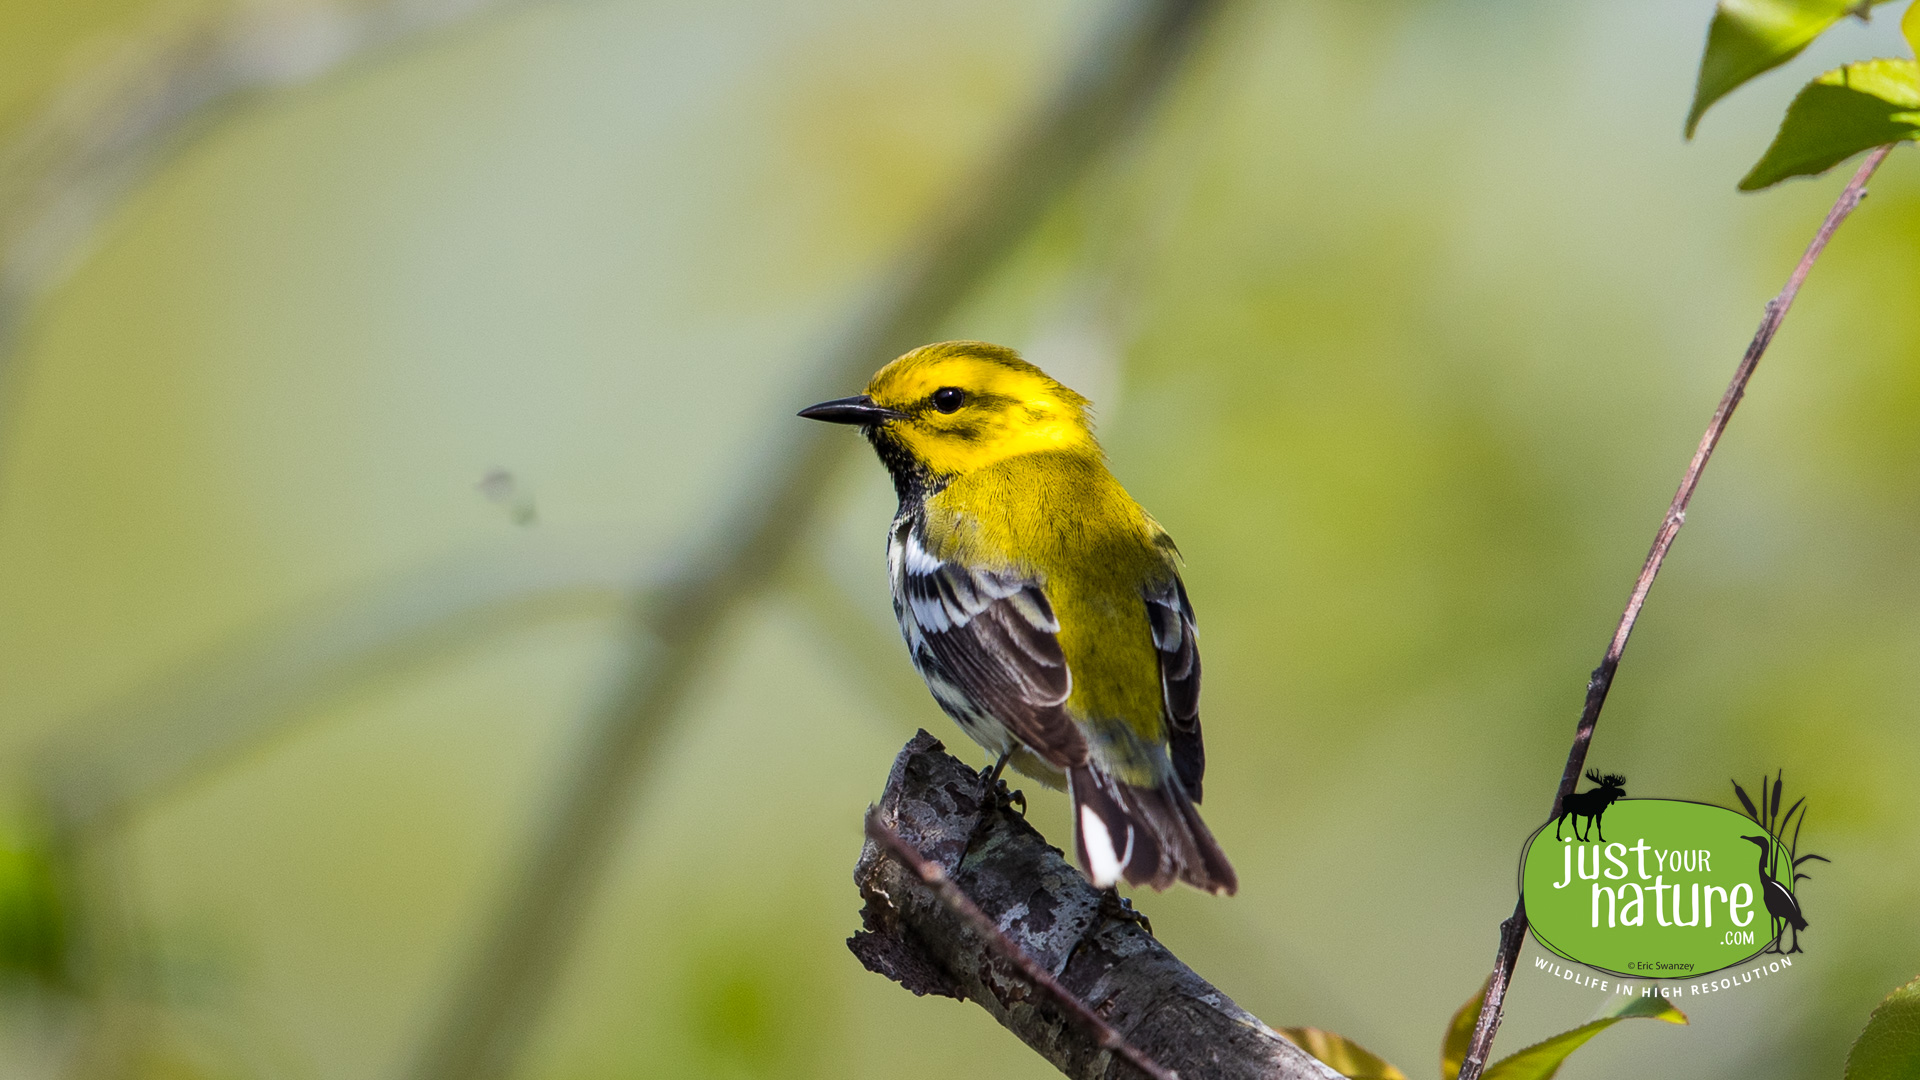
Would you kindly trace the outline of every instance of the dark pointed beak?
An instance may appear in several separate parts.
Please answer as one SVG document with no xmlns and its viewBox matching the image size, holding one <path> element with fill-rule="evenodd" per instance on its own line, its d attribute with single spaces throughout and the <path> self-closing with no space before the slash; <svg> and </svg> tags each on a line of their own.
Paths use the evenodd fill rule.
<svg viewBox="0 0 1920 1080">
<path fill-rule="evenodd" d="M 879 406 L 866 395 L 861 395 L 827 401 L 809 407 L 797 413 L 800 417 L 833 423 L 867 426 L 876 426 L 892 420 L 905 419 L 905 414 Z"/>
</svg>

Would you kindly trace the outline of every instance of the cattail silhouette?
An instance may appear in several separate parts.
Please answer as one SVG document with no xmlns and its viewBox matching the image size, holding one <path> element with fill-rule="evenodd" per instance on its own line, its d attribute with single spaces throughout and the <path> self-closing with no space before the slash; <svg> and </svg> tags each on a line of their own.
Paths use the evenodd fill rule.
<svg viewBox="0 0 1920 1080">
<path fill-rule="evenodd" d="M 1799 799 L 1782 815 L 1780 810 L 1783 794 L 1783 770 L 1779 770 L 1770 785 L 1764 776 L 1758 789 L 1761 801 L 1758 809 L 1737 780 L 1732 782 L 1735 793 L 1750 818 L 1765 829 L 1765 836 L 1742 836 L 1761 848 L 1758 868 L 1762 900 L 1772 919 L 1774 937 L 1769 952 L 1799 952 L 1797 933 L 1808 925 L 1794 892 L 1800 880 L 1811 880 L 1810 875 L 1798 871 L 1798 867 L 1809 860 L 1828 861 L 1825 857 L 1812 853 L 1801 855 L 1797 852 L 1798 833 L 1805 820 L 1805 796 Z M 1776 845 L 1785 856 L 1793 875 L 1790 884 L 1783 884 L 1772 875 Z M 1790 948 L 1782 951 L 1779 940 L 1789 926 L 1793 931 Z M 1778 838 L 1790 821 L 1794 825 L 1791 843 Z"/>
</svg>

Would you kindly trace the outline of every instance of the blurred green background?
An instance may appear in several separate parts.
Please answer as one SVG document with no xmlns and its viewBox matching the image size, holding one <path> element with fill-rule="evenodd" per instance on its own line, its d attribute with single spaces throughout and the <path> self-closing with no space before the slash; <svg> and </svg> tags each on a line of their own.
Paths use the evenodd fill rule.
<svg viewBox="0 0 1920 1080">
<path fill-rule="evenodd" d="M 101 875 L 129 959 L 113 1011 L 123 1070 L 149 1077 L 398 1078 L 426 1035 L 566 756 L 634 653 L 621 613 L 627 594 L 698 550 L 800 426 L 834 339 L 881 287 L 894 253 L 1076 56 L 1109 9 L 1090 0 L 973 3 L 557 0 L 493 6 L 334 64 L 323 18 L 280 86 L 172 130 L 84 243 L 46 268 L 0 373 L 0 740 L 13 851 L 34 843 L 33 792 L 107 801 L 134 790 Z M 1433 1075 L 1444 1021 L 1483 977 L 1512 898 L 1517 851 L 1548 805 L 1584 688 L 1681 468 L 1754 325 L 1843 181 L 1836 175 L 1742 198 L 1733 189 L 1801 81 L 1847 58 L 1905 54 L 1892 17 L 1850 24 L 1714 110 L 1692 146 L 1680 138 L 1709 3 L 1283 0 L 1232 6 L 1138 136 L 1104 159 L 939 335 L 1003 341 L 1094 398 L 1117 474 L 1181 542 L 1207 648 L 1208 819 L 1243 875 L 1239 897 L 1143 896 L 1161 939 L 1261 1018 L 1341 1031 L 1418 1076 Z M 1777 766 L 1812 808 L 1802 847 L 1831 857 L 1801 893 L 1812 926 L 1792 975 L 1685 1005 L 1693 1026 L 1628 1025 L 1574 1057 L 1563 1076 L 1834 1077 L 1870 1006 L 1920 969 L 1920 702 L 1920 158 L 1898 151 L 1812 277 L 1708 476 L 1623 666 L 1590 763 L 1628 774 L 1630 793 L 1718 801 Z M 1048 1077 L 1053 1071 L 972 1005 L 911 997 L 849 956 L 860 819 L 901 743 L 921 725 L 978 757 L 917 685 L 890 622 L 881 548 L 892 492 L 865 452 L 837 475 L 826 520 L 776 592 L 742 610 L 625 804 L 623 840 L 523 1064 L 526 1077 Z M 17 138 L 187 27 L 305 16 L 298 0 L 9 0 L 0 7 L 0 128 Z M 11 976 L 0 991 L 0 1078 L 71 1075 L 100 1025 L 70 993 Z M 1585 1018 L 1601 999 L 1533 977 L 1528 946 L 1499 1045 L 1511 1050 Z M 289 675 L 275 649 L 313 655 L 450 611 L 454 631 L 317 682 Z M 483 619 L 459 614 L 472 589 L 521 589 L 534 599 Z M 1035 791 L 1033 820 L 1064 843 L 1063 798 Z"/>
</svg>

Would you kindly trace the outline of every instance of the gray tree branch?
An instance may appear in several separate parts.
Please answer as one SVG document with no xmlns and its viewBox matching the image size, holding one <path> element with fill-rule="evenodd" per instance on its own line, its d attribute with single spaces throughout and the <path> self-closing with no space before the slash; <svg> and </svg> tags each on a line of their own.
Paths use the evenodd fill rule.
<svg viewBox="0 0 1920 1080">
<path fill-rule="evenodd" d="M 975 1002 L 1068 1077 L 1085 1080 L 1141 1076 L 1122 1051 L 1128 1049 L 1186 1080 L 1340 1080 L 1335 1072 L 1233 1002 L 1160 945 L 1137 917 L 1095 888 L 1017 813 L 1002 804 L 975 770 L 947 753 L 939 741 L 923 730 L 904 747 L 894 764 L 874 819 L 939 871 L 934 883 L 869 839 L 853 874 L 866 905 L 849 949 L 868 967 L 920 995 L 937 994 Z M 951 882 L 997 929 L 1007 945 L 982 932 L 965 907 L 942 895 L 941 882 Z M 1063 990 L 1124 1041 L 1124 1049 L 1054 995 Z M 1035 980 L 1004 952 L 1009 944 L 1052 979 Z"/>
</svg>

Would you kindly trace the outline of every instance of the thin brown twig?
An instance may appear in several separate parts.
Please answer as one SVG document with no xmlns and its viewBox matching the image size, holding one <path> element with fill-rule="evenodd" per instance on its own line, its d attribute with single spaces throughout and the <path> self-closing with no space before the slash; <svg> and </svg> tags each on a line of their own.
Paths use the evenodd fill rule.
<svg viewBox="0 0 1920 1080">
<path fill-rule="evenodd" d="M 870 808 L 865 819 L 866 835 L 893 859 L 910 869 L 952 910 L 959 914 L 1002 959 L 1015 966 L 1027 981 L 1050 997 L 1058 1006 L 1091 1034 L 1098 1046 L 1121 1057 L 1155 1080 L 1178 1080 L 1178 1074 L 1159 1065 L 1043 969 L 962 891 L 940 866 L 926 858 L 880 819 L 877 808 Z"/>
<path fill-rule="evenodd" d="M 1790 308 L 1813 265 L 1839 226 L 1865 198 L 1867 183 L 1892 149 L 1891 143 L 1871 151 L 1827 215 L 1781 292 L 1766 305 L 1764 316 L 1705 431 L 1659 529 L 1602 661 L 1590 677 L 1585 702 L 1549 818 L 1556 817 L 1578 783 L 1597 722 L 1628 640 L 1656 576 L 1685 519 L 1686 511 L 1702 474 L 1743 395 L 1753 373 Z M 1478 1080 L 1502 1017 L 1505 996 L 1528 926 L 1523 897 L 1511 917 L 1503 922 L 1496 959 L 1476 1026 L 1457 1080 Z"/>
</svg>

